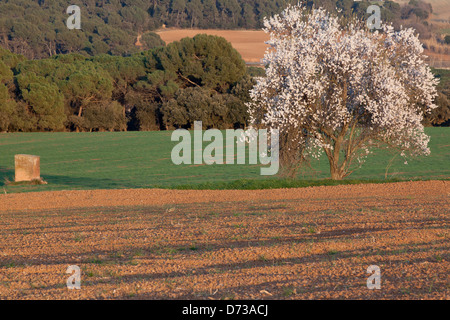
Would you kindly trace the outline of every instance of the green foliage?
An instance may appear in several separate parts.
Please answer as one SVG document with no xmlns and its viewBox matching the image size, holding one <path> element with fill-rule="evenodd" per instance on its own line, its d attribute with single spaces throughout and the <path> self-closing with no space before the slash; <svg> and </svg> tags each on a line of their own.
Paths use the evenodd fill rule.
<svg viewBox="0 0 450 320">
<path fill-rule="evenodd" d="M 97 1 L 81 0 L 76 3 L 81 9 L 81 30 L 69 30 L 66 26 L 66 22 L 69 16 L 66 12 L 66 8 L 73 3 L 65 0 L 51 1 L 40 1 L 24 0 L 14 4 L 8 1 L 0 1 L 0 29 L 4 36 L 0 38 L 0 44 L 4 47 L 10 49 L 14 52 L 23 54 L 29 58 L 42 58 L 58 54 L 76 52 L 92 55 L 106 53 L 122 55 L 128 55 L 141 50 L 134 44 L 138 34 L 144 31 L 152 30 L 161 25 L 145 11 L 150 7 L 150 3 L 131 1 L 123 6 L 118 0 L 107 4 Z M 154 41 L 148 41 L 145 50 L 163 44 L 160 37 L 150 32 L 147 37 L 153 37 Z"/>
<path fill-rule="evenodd" d="M 84 124 L 84 128 L 93 131 L 126 131 L 126 118 L 123 112 L 123 108 L 118 102 L 114 101 L 110 103 L 96 104 L 86 109 L 84 116 L 85 121 Z"/>
<path fill-rule="evenodd" d="M 10 51 L 0 47 L 0 60 L 7 66 L 11 69 L 14 69 L 17 65 L 20 62 L 25 60 L 25 58 L 24 56 L 12 53 Z"/>
<path fill-rule="evenodd" d="M 289 4 L 296 4 L 298 0 L 156 0 L 152 1 L 132 0 L 97 1 L 87 0 L 79 0 L 75 3 L 65 0 L 42 1 L 24 0 L 5 1 L 0 1 L 0 41 L 0 45 L 16 53 L 22 54 L 31 59 L 42 58 L 58 54 L 76 52 L 86 55 L 110 54 L 125 56 L 164 45 L 160 37 L 151 31 L 160 28 L 163 24 L 169 27 L 192 28 L 206 29 L 210 28 L 229 29 L 261 29 L 263 19 L 278 13 Z M 393 22 L 397 26 L 414 26 L 425 30 L 420 30 L 421 35 L 428 28 L 423 25 L 432 11 L 431 6 L 423 1 L 411 1 L 401 7 L 393 1 L 376 2 L 382 7 L 382 21 Z M 335 0 L 304 0 L 308 6 L 323 7 L 332 13 L 341 10 L 343 15 L 349 17 L 354 13 L 361 17 L 367 17 L 366 10 L 371 1 Z M 81 9 L 81 30 L 67 30 L 66 23 L 69 16 L 65 9 L 72 4 L 77 4 Z M 142 47 L 135 46 L 138 36 L 142 36 L 140 40 Z"/>
<path fill-rule="evenodd" d="M 153 130 L 157 130 L 160 128 L 159 121 L 159 105 L 156 103 L 137 103 L 133 112 L 135 121 L 131 124 L 136 130 L 149 131 Z"/>
<path fill-rule="evenodd" d="M 170 27 L 213 28 L 260 28 L 263 17 L 277 13 L 289 3 L 296 3 L 294 0 L 173 0 L 143 1 L 139 0 L 105 1 L 79 0 L 74 3 L 64 0 L 44 1 L 16 0 L 14 1 L 0 1 L 0 31 L 3 35 L 0 39 L 0 45 L 17 53 L 23 54 L 30 59 L 41 58 L 63 53 L 79 52 L 87 55 L 110 54 L 126 56 L 137 52 L 141 49 L 146 50 L 165 45 L 160 37 L 151 31 L 159 28 L 164 24 Z M 77 4 L 81 9 L 81 30 L 68 30 L 66 23 L 69 16 L 65 9 L 72 4 Z M 141 40 L 142 48 L 135 45 L 139 35 L 143 35 Z"/>
<path fill-rule="evenodd" d="M 168 128 L 192 128 L 194 121 L 202 121 L 205 128 L 217 128 L 221 129 L 233 127 L 235 123 L 243 123 L 246 119 L 246 109 L 237 97 L 229 94 L 224 94 L 220 95 L 213 91 L 206 89 L 195 87 L 190 88 L 181 89 L 175 94 L 174 98 L 163 104 L 161 110 L 163 117 L 164 125 Z"/>
<path fill-rule="evenodd" d="M 177 76 L 180 83 L 186 86 L 205 86 L 221 92 L 225 92 L 230 89 L 230 86 L 241 79 L 245 74 L 245 63 L 238 52 L 224 38 L 201 34 L 191 38 L 185 38 L 178 42 L 171 43 L 167 48 L 162 48 L 155 53 L 155 58 L 157 62 L 158 68 Z"/>
<path fill-rule="evenodd" d="M 193 121 L 200 120 L 209 128 L 230 128 L 245 127 L 248 119 L 245 103 L 249 101 L 249 91 L 255 83 L 252 77 L 264 75 L 264 69 L 254 67 L 246 68 L 239 54 L 221 37 L 199 35 L 192 39 L 187 38 L 166 47 L 160 47 L 128 57 L 113 56 L 104 54 L 93 57 L 87 57 L 77 54 L 57 55 L 49 59 L 29 60 L 4 50 L 0 54 L 0 98 L 1 104 L 0 131 L 34 131 L 57 130 L 94 131 L 155 130 L 174 128 L 191 128 Z M 440 107 L 425 116 L 424 125 L 449 125 L 450 77 L 445 70 L 433 70 L 441 80 L 438 89 L 440 93 L 435 103 Z"/>
<path fill-rule="evenodd" d="M 0 57 L 0 82 L 5 88 L 0 88 L 1 98 L 4 103 L 0 130 L 5 131 L 33 131 L 56 130 L 97 131 L 152 130 L 189 126 L 196 120 L 204 120 L 209 126 L 221 128 L 237 126 L 245 126 L 247 119 L 245 102 L 249 100 L 248 91 L 253 84 L 240 54 L 222 37 L 199 35 L 193 38 L 185 38 L 166 47 L 162 46 L 127 57 L 115 56 L 104 54 L 93 57 L 88 57 L 74 53 L 54 56 L 50 58 L 37 60 L 25 60 L 20 56 L 2 50 Z M 186 120 L 181 117 L 182 112 L 187 113 Z"/>
<path fill-rule="evenodd" d="M 444 40 L 446 44 L 450 44 L 450 35 L 446 35 L 444 39 Z"/>
<path fill-rule="evenodd" d="M 0 84 L 0 132 L 5 131 L 8 129 L 11 123 L 12 119 L 12 117 L 16 108 L 16 103 L 11 97 L 8 91 L 8 90 L 7 86 L 1 83 Z"/>
<path fill-rule="evenodd" d="M 431 69 L 435 75 L 439 79 L 439 83 L 437 87 L 438 95 L 435 100 L 435 103 L 438 107 L 429 114 L 424 114 L 424 125 L 431 126 L 450 126 L 450 70 L 440 69 Z"/>
<path fill-rule="evenodd" d="M 17 78 L 18 87 L 21 97 L 28 107 L 26 113 L 29 115 L 25 118 L 32 118 L 36 130 L 44 130 L 53 131 L 62 130 L 65 119 L 63 97 L 58 88 L 55 84 L 47 82 L 45 78 L 37 76 L 33 73 L 20 75 Z"/>
<path fill-rule="evenodd" d="M 249 99 L 248 92 L 254 84 L 253 77 L 265 76 L 265 69 L 253 67 L 247 68 L 239 53 L 223 38 L 204 35 L 184 39 L 166 46 L 159 36 L 149 31 L 162 25 L 184 27 L 207 28 L 260 28 L 263 17 L 272 15 L 295 1 L 285 0 L 176 0 L 145 1 L 141 0 L 102 1 L 78 0 L 82 13 L 82 30 L 68 30 L 65 24 L 68 15 L 64 13 L 69 1 L 44 1 L 17 0 L 13 1 L 0 1 L 0 45 L 8 49 L 0 48 L 0 131 L 33 131 L 60 130 L 93 131 L 154 130 L 183 127 L 190 128 L 194 120 L 202 120 L 207 127 L 221 128 L 246 127 L 248 117 L 245 104 Z M 414 24 L 422 19 L 418 9 L 431 12 L 429 7 L 420 1 L 410 2 L 407 10 L 392 1 L 384 1 L 382 11 L 382 20 L 406 22 L 414 15 Z M 306 4 L 325 7 L 330 10 L 342 9 L 344 16 L 354 14 L 365 16 L 369 1 L 356 2 L 348 0 L 309 0 Z M 448 121 L 448 106 L 450 88 L 441 83 L 439 97 L 435 100 L 439 107 L 423 121 L 428 125 L 446 125 Z M 140 48 L 135 45 L 138 35 L 142 44 Z M 407 12 L 407 21 L 400 17 Z"/>
<path fill-rule="evenodd" d="M 155 33 L 150 32 L 142 35 L 141 40 L 140 40 L 144 48 L 144 49 L 148 50 L 154 48 L 162 46 L 165 46 L 165 42 L 162 40 L 160 36 Z"/>
<path fill-rule="evenodd" d="M 449 97 L 441 92 L 439 92 L 435 100 L 435 103 L 438 107 L 432 110 L 431 113 L 424 116 L 424 124 L 429 126 L 434 125 L 438 126 L 440 125 L 444 125 L 448 126 L 450 123 L 450 97 Z"/>
<path fill-rule="evenodd" d="M 265 76 L 265 69 L 260 67 L 248 67 L 247 72 L 251 77 L 261 77 Z"/>
<path fill-rule="evenodd" d="M 13 78 L 13 73 L 11 69 L 2 61 L 0 59 L 0 82 L 5 83 L 11 81 Z"/>
<path fill-rule="evenodd" d="M 412 27 L 416 29 L 422 39 L 431 38 L 431 27 L 427 24 L 427 20 L 432 11 L 432 8 L 430 4 L 423 1 L 411 1 L 407 4 L 401 5 L 393 1 L 377 1 L 377 2 L 369 0 L 356 1 L 350 0 L 307 0 L 306 2 L 308 7 L 324 7 L 327 11 L 337 13 L 346 17 L 350 17 L 354 14 L 360 18 L 368 18 L 367 8 L 372 4 L 378 5 L 381 9 L 381 19 L 383 22 L 392 23 L 397 30 L 400 26 L 407 27 Z M 343 21 L 346 22 L 345 18 Z"/>
<path fill-rule="evenodd" d="M 226 40 L 220 37 L 200 34 L 192 38 L 185 38 L 166 47 L 155 51 L 155 58 L 157 70 L 148 77 L 148 82 L 157 86 L 160 93 L 164 96 L 173 98 L 163 101 L 161 109 L 162 121 L 165 128 L 187 128 L 192 127 L 194 121 L 203 121 L 204 125 L 210 128 L 227 128 L 245 124 L 247 118 L 246 113 L 246 108 L 243 101 L 248 101 L 249 97 L 241 95 L 242 100 L 237 99 L 238 91 L 233 89 L 244 77 L 246 73 L 245 64 L 240 55 Z M 232 91 L 234 95 L 228 93 Z"/>
</svg>

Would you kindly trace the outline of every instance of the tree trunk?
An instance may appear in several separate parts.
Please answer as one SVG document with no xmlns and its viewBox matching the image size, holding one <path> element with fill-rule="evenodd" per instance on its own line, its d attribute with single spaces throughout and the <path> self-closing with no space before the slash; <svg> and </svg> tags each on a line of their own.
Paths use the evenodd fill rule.
<svg viewBox="0 0 450 320">
<path fill-rule="evenodd" d="M 343 163 L 340 168 L 338 163 L 339 159 L 334 158 L 332 154 L 327 152 L 328 160 L 329 160 L 330 168 L 331 179 L 334 180 L 342 180 L 345 175 L 345 169 Z"/>
<path fill-rule="evenodd" d="M 83 106 L 80 106 L 78 114 L 78 116 L 80 119 L 82 114 L 83 108 Z M 81 130 L 81 129 L 78 125 L 76 128 L 76 132 L 80 132 Z"/>
<path fill-rule="evenodd" d="M 341 169 L 342 168 L 337 168 L 333 166 L 330 166 L 331 179 L 334 180 L 342 180 L 344 175 L 344 174 Z"/>
</svg>

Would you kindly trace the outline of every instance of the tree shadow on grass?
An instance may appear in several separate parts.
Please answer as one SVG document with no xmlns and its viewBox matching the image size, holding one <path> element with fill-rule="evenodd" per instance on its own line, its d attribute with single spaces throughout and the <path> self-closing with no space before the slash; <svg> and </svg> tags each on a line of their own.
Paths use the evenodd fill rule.
<svg viewBox="0 0 450 320">
<path fill-rule="evenodd" d="M 14 170 L 6 167 L 0 166 L 0 186 L 5 186 L 7 181 L 7 180 L 12 181 L 14 180 L 14 176 L 15 174 Z"/>
<path fill-rule="evenodd" d="M 101 178 L 79 177 L 61 175 L 41 174 L 41 177 L 49 184 L 45 185 L 31 185 L 27 184 L 13 185 L 7 185 L 7 181 L 14 181 L 15 170 L 9 168 L 0 166 L 0 187 L 4 188 L 9 192 L 40 191 L 45 191 L 59 189 L 57 190 L 66 189 L 113 189 L 136 188 L 136 185 L 129 181 L 118 179 Z"/>
</svg>

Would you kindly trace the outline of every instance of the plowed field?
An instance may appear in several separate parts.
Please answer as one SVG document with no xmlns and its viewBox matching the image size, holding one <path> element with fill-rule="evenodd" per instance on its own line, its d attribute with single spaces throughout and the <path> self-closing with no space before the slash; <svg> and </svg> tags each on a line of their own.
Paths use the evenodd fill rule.
<svg viewBox="0 0 450 320">
<path fill-rule="evenodd" d="M 450 181 L 428 181 L 290 189 L 249 191 L 220 190 L 212 191 L 190 191 L 150 189 L 121 190 L 67 191 L 0 195 L 0 299 L 310 299 L 450 299 L 450 247 L 449 243 Z M 81 290 L 68 290 L 65 283 L 70 274 L 64 273 L 71 264 L 81 268 Z M 381 271 L 381 290 L 368 290 L 367 285 L 367 267 L 377 265 Z"/>
</svg>

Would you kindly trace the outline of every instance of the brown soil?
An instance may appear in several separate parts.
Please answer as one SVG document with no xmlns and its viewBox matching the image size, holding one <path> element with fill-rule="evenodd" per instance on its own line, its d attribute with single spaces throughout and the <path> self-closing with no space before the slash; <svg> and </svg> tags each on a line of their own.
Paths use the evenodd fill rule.
<svg viewBox="0 0 450 320">
<path fill-rule="evenodd" d="M 184 299 L 450 299 L 449 273 L 450 269 L 449 239 L 450 181 L 428 181 L 375 185 L 361 185 L 278 190 L 236 191 L 118 190 L 69 191 L 0 195 L 0 299 Z M 67 290 L 65 281 L 69 276 L 65 272 L 69 265 L 77 265 L 82 269 L 81 290 Z M 366 271 L 371 264 L 381 268 L 381 290 L 369 290 L 365 284 L 369 275 Z"/>
</svg>

